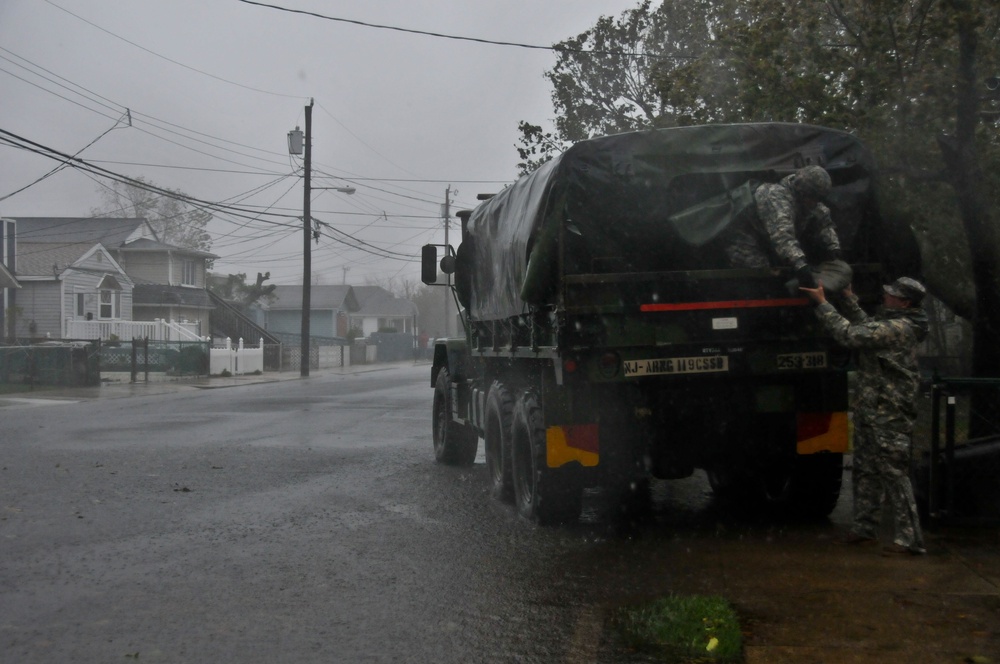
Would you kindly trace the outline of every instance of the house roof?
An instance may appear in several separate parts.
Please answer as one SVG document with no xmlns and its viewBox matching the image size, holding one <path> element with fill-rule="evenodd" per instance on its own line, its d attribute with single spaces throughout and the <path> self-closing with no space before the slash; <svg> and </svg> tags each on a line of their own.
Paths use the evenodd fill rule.
<svg viewBox="0 0 1000 664">
<path fill-rule="evenodd" d="M 93 243 L 51 244 L 18 242 L 15 273 L 20 277 L 39 276 L 55 277 L 74 263 L 95 246 Z"/>
<path fill-rule="evenodd" d="M 367 316 L 395 317 L 404 316 L 412 316 L 418 313 L 416 305 L 411 301 L 397 297 L 380 286 L 356 286 L 354 290 L 360 304 L 357 314 Z"/>
<path fill-rule="evenodd" d="M 359 303 L 352 286 L 344 285 L 312 285 L 310 295 L 310 310 L 339 310 L 353 313 L 359 311 Z M 302 285 L 277 285 L 273 293 L 276 299 L 267 306 L 272 310 L 291 310 L 302 311 Z"/>
<path fill-rule="evenodd" d="M 178 286 L 170 286 L 159 284 L 137 284 L 132 291 L 133 301 L 133 306 L 179 306 L 211 309 L 215 308 L 211 301 L 207 291 L 203 289 Z"/>
<path fill-rule="evenodd" d="M 116 247 L 116 251 L 127 252 L 161 252 L 168 251 L 200 258 L 213 259 L 219 258 L 219 256 L 212 253 L 196 249 L 182 247 L 157 241 L 147 238 L 142 238 L 125 243 L 126 244 Z"/>
<path fill-rule="evenodd" d="M 18 261 L 15 273 L 21 279 L 40 277 L 56 279 L 66 271 L 71 269 L 75 271 L 97 275 L 115 275 L 116 287 L 120 289 L 122 281 L 132 286 L 133 282 L 101 244 L 39 244 L 27 243 L 18 246 Z M 105 261 L 99 266 L 87 265 L 87 260 L 94 254 L 98 254 L 98 262 Z"/>
<path fill-rule="evenodd" d="M 109 248 L 116 248 L 130 240 L 135 240 L 151 233 L 144 218 L 42 217 L 12 217 L 16 223 L 16 236 L 19 248 L 24 244 L 68 244 L 87 243 L 89 247 L 98 242 Z"/>
</svg>

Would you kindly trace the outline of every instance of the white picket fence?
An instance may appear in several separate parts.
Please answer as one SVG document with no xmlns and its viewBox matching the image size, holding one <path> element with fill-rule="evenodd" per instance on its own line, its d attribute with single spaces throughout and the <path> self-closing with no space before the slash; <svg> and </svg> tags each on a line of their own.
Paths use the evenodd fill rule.
<svg viewBox="0 0 1000 664">
<path fill-rule="evenodd" d="M 158 319 L 151 321 L 110 320 L 106 321 L 94 320 L 66 319 L 64 339 L 109 340 L 114 337 L 122 341 L 129 341 L 135 338 L 147 338 L 153 341 L 202 341 L 207 340 L 197 335 L 197 323 L 175 322 Z"/>
<path fill-rule="evenodd" d="M 231 375 L 251 374 L 258 371 L 263 372 L 264 366 L 264 340 L 260 338 L 259 347 L 245 347 L 243 339 L 239 339 L 238 344 L 234 346 L 229 338 L 226 338 L 224 344 L 220 346 L 213 346 L 210 350 L 210 375 L 217 375 L 227 370 Z"/>
</svg>

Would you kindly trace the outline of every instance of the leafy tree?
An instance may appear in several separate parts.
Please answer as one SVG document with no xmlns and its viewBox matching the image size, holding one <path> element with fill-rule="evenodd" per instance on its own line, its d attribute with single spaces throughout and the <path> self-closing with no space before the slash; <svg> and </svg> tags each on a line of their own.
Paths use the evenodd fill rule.
<svg viewBox="0 0 1000 664">
<path fill-rule="evenodd" d="M 973 321 L 973 367 L 977 375 L 1000 376 L 1000 352 L 994 341 L 1000 331 L 1000 233 L 996 223 L 998 171 L 1000 152 L 995 113 L 981 114 L 986 90 L 980 70 L 1000 72 L 1000 6 L 985 0 L 828 0 L 822 3 L 755 0 L 750 6 L 752 19 L 730 25 L 720 35 L 720 53 L 737 78 L 728 95 L 743 118 L 796 120 L 842 127 L 858 133 L 874 150 L 884 168 L 883 189 L 888 216 L 905 221 L 914 230 L 922 248 L 924 276 L 934 292 L 959 314 Z"/>
<path fill-rule="evenodd" d="M 209 290 L 230 302 L 235 302 L 243 306 L 249 306 L 263 299 L 269 303 L 274 301 L 276 297 L 273 293 L 276 288 L 274 284 L 263 285 L 270 277 L 270 272 L 262 273 L 257 272 L 256 281 L 252 284 L 246 284 L 246 273 L 228 274 L 224 282 L 216 279 L 209 281 Z"/>
<path fill-rule="evenodd" d="M 179 190 L 168 190 L 173 196 L 165 195 L 139 185 L 115 181 L 109 186 L 102 186 L 97 189 L 104 202 L 103 209 L 91 211 L 95 217 L 122 217 L 145 218 L 158 241 L 173 245 L 207 252 L 211 250 L 212 238 L 206 229 L 213 216 L 207 211 L 193 206 L 186 201 L 186 195 Z M 139 183 L 154 186 L 151 182 L 140 177 L 134 179 Z"/>
<path fill-rule="evenodd" d="M 556 131 L 547 133 L 539 126 L 521 122 L 520 168 L 531 170 L 571 142 L 610 131 L 711 122 L 797 121 L 841 128 L 857 133 L 873 150 L 881 164 L 887 217 L 911 226 L 921 247 L 924 276 L 932 290 L 961 316 L 974 320 L 975 366 L 980 375 L 1000 375 L 1000 350 L 994 342 L 1000 331 L 1000 242 L 996 216 L 1000 200 L 1000 95 L 985 97 L 984 78 L 1000 76 L 1000 3 L 988 0 L 678 0 L 652 8 L 647 0 L 618 18 L 600 17 L 594 27 L 566 43 L 553 70 L 546 75 L 552 83 Z M 583 54 L 568 48 L 597 50 Z"/>
<path fill-rule="evenodd" d="M 672 108 L 664 106 L 656 83 L 676 75 L 680 77 L 710 44 L 712 24 L 706 17 L 721 13 L 721 7 L 739 4 L 729 0 L 693 0 L 665 3 L 654 11 L 649 0 L 643 0 L 636 8 L 623 12 L 619 18 L 602 15 L 591 29 L 555 45 L 559 54 L 555 67 L 544 75 L 553 85 L 552 101 L 556 115 L 554 132 L 545 132 L 540 126 L 525 122 L 520 123 L 519 169 L 524 173 L 532 171 L 573 142 L 596 136 L 674 124 Z"/>
</svg>

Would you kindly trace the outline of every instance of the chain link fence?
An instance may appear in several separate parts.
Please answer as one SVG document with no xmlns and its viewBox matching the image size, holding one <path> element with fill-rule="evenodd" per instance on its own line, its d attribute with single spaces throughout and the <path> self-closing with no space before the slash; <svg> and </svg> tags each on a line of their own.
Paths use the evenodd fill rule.
<svg viewBox="0 0 1000 664">
<path fill-rule="evenodd" d="M 77 341 L 63 341 L 24 345 L 0 346 L 0 383 L 11 385 L 33 385 L 86 386 L 100 384 L 101 369 L 100 342 Z"/>
<path fill-rule="evenodd" d="M 105 373 L 129 373 L 133 382 L 141 377 L 148 380 L 148 373 L 160 373 L 170 376 L 199 376 L 208 375 L 210 364 L 210 343 L 197 341 L 156 341 L 143 339 L 123 342 L 105 343 L 100 347 L 101 363 L 101 371 Z"/>
</svg>

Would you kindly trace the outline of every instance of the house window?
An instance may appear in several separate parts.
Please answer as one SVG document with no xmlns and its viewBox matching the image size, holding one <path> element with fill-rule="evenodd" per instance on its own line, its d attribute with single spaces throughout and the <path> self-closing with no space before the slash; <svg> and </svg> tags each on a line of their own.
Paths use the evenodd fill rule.
<svg viewBox="0 0 1000 664">
<path fill-rule="evenodd" d="M 197 269 L 196 266 L 196 262 L 192 260 L 185 260 L 183 262 L 182 285 L 188 285 L 193 286 L 197 285 L 196 280 Z"/>
<path fill-rule="evenodd" d="M 112 319 L 117 318 L 120 307 L 120 292 L 111 290 L 100 290 L 100 296 L 99 317 L 102 319 Z"/>
<path fill-rule="evenodd" d="M 76 293 L 76 310 L 75 315 L 81 318 L 85 316 L 85 293 Z"/>
</svg>

